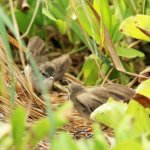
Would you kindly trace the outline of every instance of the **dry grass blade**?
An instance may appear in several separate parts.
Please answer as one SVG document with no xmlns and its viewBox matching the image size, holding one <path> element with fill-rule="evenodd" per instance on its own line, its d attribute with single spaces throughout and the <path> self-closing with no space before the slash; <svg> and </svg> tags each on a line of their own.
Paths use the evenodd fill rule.
<svg viewBox="0 0 150 150">
<path fill-rule="evenodd" d="M 45 116 L 46 113 L 45 108 L 45 103 L 43 100 L 36 96 L 36 95 L 33 91 L 30 85 L 25 77 L 21 72 L 18 67 L 14 64 L 13 65 L 15 80 L 15 106 L 18 105 L 20 105 L 24 107 L 28 110 L 30 118 L 35 119 Z M 0 49 L 0 57 L 1 61 L 0 62 L 0 66 L 2 69 L 2 74 L 4 78 L 6 87 L 7 93 L 6 95 L 0 97 L 0 101 L 1 105 L 0 106 L 0 110 L 3 114 L 7 118 L 12 110 L 12 106 L 10 100 L 10 94 L 11 82 L 10 71 L 8 61 L 9 63 L 6 53 L 5 49 L 2 42 L 0 44 L 1 51 Z"/>
</svg>

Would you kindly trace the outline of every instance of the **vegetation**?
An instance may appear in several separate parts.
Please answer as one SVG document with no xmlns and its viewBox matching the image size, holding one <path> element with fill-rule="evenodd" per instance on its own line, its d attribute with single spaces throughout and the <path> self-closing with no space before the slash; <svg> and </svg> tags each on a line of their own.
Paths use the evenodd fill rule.
<svg viewBox="0 0 150 150">
<path fill-rule="evenodd" d="M 18 150 L 31 149 L 40 149 L 40 146 L 44 149 L 80 150 L 89 149 L 87 150 L 100 149 L 107 150 L 111 149 L 116 150 L 149 150 L 150 144 L 150 89 L 149 68 L 145 69 L 149 64 L 150 54 L 149 48 L 150 36 L 150 0 L 134 0 L 130 1 L 124 0 L 53 0 L 39 0 L 35 1 L 31 0 L 5 1 L 0 0 L 1 4 L 0 9 L 0 61 L 0 120 L 0 149 L 14 149 Z M 93 136 L 87 139 L 76 140 L 65 130 L 60 130 L 67 124 L 74 113 L 71 113 L 72 107 L 72 103 L 67 101 L 59 106 L 55 109 L 51 99 L 59 99 L 60 93 L 66 94 L 66 88 L 59 83 L 53 86 L 57 87 L 54 94 L 49 94 L 43 82 L 38 66 L 33 58 L 29 56 L 27 43 L 32 36 L 38 36 L 45 41 L 47 49 L 49 49 L 48 54 L 51 58 L 62 54 L 67 53 L 71 56 L 73 63 L 68 76 L 76 82 L 83 82 L 85 86 L 103 85 L 105 82 L 112 81 L 119 84 L 132 85 L 136 92 L 135 98 L 130 100 L 128 104 L 114 100 L 110 97 L 106 103 L 100 106 L 92 113 L 90 117 L 94 122 L 92 126 Z M 27 64 L 27 57 L 39 81 L 42 92 L 41 97 L 33 90 L 31 84 L 22 72 Z M 103 131 L 100 127 L 99 123 L 106 125 L 113 132 L 113 136 L 109 136 L 107 132 Z M 46 139 L 47 147 L 42 146 L 41 141 Z M 68 99 L 65 96 L 64 100 Z"/>
</svg>

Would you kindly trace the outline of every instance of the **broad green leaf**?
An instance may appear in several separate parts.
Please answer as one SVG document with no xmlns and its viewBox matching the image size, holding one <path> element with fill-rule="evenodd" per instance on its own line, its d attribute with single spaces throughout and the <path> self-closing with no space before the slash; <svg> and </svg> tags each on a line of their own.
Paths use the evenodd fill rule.
<svg viewBox="0 0 150 150">
<path fill-rule="evenodd" d="M 17 107 L 14 112 L 13 112 L 11 117 L 12 131 L 13 140 L 16 147 L 16 149 L 17 149 L 21 150 L 22 148 L 23 141 L 23 137 L 25 129 L 26 117 L 26 112 L 24 108 L 22 107 Z"/>
<path fill-rule="evenodd" d="M 147 1 L 145 6 L 146 8 L 145 9 L 145 13 L 146 15 L 150 15 L 150 1 L 148 0 Z"/>
<path fill-rule="evenodd" d="M 61 34 L 65 34 L 68 28 L 67 23 L 64 21 L 60 19 L 58 19 L 57 21 L 56 19 L 56 24 L 58 29 Z"/>
<path fill-rule="evenodd" d="M 100 43 L 100 26 L 97 19 L 96 19 L 95 15 L 88 5 L 87 6 L 85 2 L 84 4 L 79 4 L 76 6 L 77 12 L 77 16 L 80 22 L 84 29 L 88 34 L 90 36 L 98 43 Z"/>
<path fill-rule="evenodd" d="M 142 141 L 143 149 L 145 150 L 149 150 L 150 146 L 150 139 L 149 138 L 150 134 L 148 132 L 147 134 L 143 134 L 142 137 Z"/>
<path fill-rule="evenodd" d="M 78 149 L 81 150 L 88 150 L 86 149 L 91 150 L 95 150 L 95 143 L 90 140 L 79 140 L 81 141 L 77 142 L 78 146 Z"/>
<path fill-rule="evenodd" d="M 121 142 L 119 144 L 115 144 L 117 145 L 113 147 L 112 150 L 143 150 L 143 148 L 140 142 L 139 142 L 135 140 L 130 140 L 132 139 Z"/>
<path fill-rule="evenodd" d="M 115 13 L 118 18 L 118 19 L 122 21 L 124 19 L 126 12 L 126 6 L 124 0 L 112 0 L 114 1 Z"/>
<path fill-rule="evenodd" d="M 67 25 L 66 21 L 60 19 L 56 19 L 53 15 L 53 14 L 49 12 L 51 11 L 49 11 L 44 7 L 43 6 L 42 13 L 46 16 L 51 20 L 55 22 L 58 29 L 61 34 L 65 34 L 68 28 L 67 29 Z"/>
<path fill-rule="evenodd" d="M 144 81 L 137 87 L 136 92 L 137 93 L 145 96 L 149 98 L 150 98 L 150 79 L 148 79 Z"/>
<path fill-rule="evenodd" d="M 131 78 L 126 75 L 126 74 L 119 72 L 119 77 L 121 84 L 125 85 L 129 83 L 130 79 Z"/>
<path fill-rule="evenodd" d="M 124 35 L 119 32 L 119 28 L 120 24 L 118 19 L 117 19 L 115 15 L 112 14 L 111 18 L 112 17 L 111 21 L 112 19 L 111 23 L 112 22 L 111 28 L 111 32 L 112 42 L 115 43 L 119 42 L 123 36 Z"/>
<path fill-rule="evenodd" d="M 66 102 L 60 107 L 59 108 L 55 114 L 54 115 L 56 121 L 55 122 L 56 128 L 60 127 L 68 122 L 67 118 L 69 117 L 72 112 L 71 113 L 73 105 L 72 104 L 70 101 L 68 101 Z"/>
<path fill-rule="evenodd" d="M 140 15 L 136 15 L 135 18 L 135 22 L 136 26 L 137 26 L 150 32 L 150 16 L 149 15 L 145 15 L 139 14 Z"/>
<path fill-rule="evenodd" d="M 27 29 L 28 27 L 32 17 L 32 14 L 28 14 L 24 13 L 19 10 L 16 10 L 15 13 L 16 18 L 18 25 L 19 29 L 23 34 Z M 33 30 L 33 28 L 30 29 Z M 30 32 L 31 34 L 31 31 Z"/>
<path fill-rule="evenodd" d="M 116 129 L 118 127 L 119 123 L 123 118 L 123 116 L 124 116 L 127 109 L 127 104 L 122 102 L 114 101 L 110 98 L 108 102 L 100 106 L 93 112 L 92 113 L 90 117 L 90 118 L 106 125 L 112 128 Z"/>
<path fill-rule="evenodd" d="M 66 133 L 63 133 L 63 132 L 59 134 L 52 142 L 52 148 L 50 149 L 55 150 L 62 150 L 60 149 L 65 150 L 79 150 L 79 147 L 76 141 L 72 139 L 73 138 Z"/>
<path fill-rule="evenodd" d="M 144 53 L 141 52 L 135 49 L 131 48 L 118 47 L 117 46 L 116 51 L 119 57 L 120 56 L 128 58 L 142 57 L 144 57 Z"/>
<path fill-rule="evenodd" d="M 50 19 L 50 20 L 54 21 L 58 20 L 53 16 L 52 12 L 51 14 L 49 10 L 48 12 L 48 8 L 47 10 L 44 6 L 42 9 L 42 13 Z"/>
<path fill-rule="evenodd" d="M 30 148 L 32 149 L 47 135 L 48 135 L 51 129 L 51 124 L 49 119 L 48 118 L 45 118 L 38 120 L 32 127 L 30 130 L 30 133 L 28 137 L 28 140 L 30 144 Z M 55 128 L 56 128 L 60 127 L 66 123 L 67 123 L 67 117 L 69 116 L 68 113 L 70 114 L 71 113 L 70 111 L 72 108 L 72 104 L 71 102 L 67 102 L 63 104 L 54 115 L 55 123 Z"/>
<path fill-rule="evenodd" d="M 98 61 L 98 57 L 94 56 L 95 55 L 90 55 L 85 62 L 82 69 L 83 74 L 84 82 L 86 85 L 94 85 L 96 82 L 98 78 L 98 68 L 95 61 Z"/>
<path fill-rule="evenodd" d="M 70 5 L 70 1 L 68 0 L 60 0 L 50 1 L 46 0 L 46 3 L 48 7 L 49 11 L 53 17 L 54 16 L 56 19 L 60 19 L 64 20 L 66 17 L 68 9 Z"/>
<path fill-rule="evenodd" d="M 120 26 L 120 31 L 125 34 L 134 38 L 143 40 L 150 41 L 150 37 L 149 37 L 141 31 L 140 30 L 138 27 L 139 27 L 147 31 L 150 31 L 148 27 L 148 24 L 150 24 L 150 16 L 140 15 L 135 15 L 137 16 L 133 16 L 129 17 L 123 21 L 121 25 Z"/>
<path fill-rule="evenodd" d="M 99 15 L 100 16 L 102 17 L 103 22 L 107 28 L 108 30 L 109 31 L 110 31 L 111 23 L 111 14 L 108 0 L 94 0 L 93 3 L 94 8 L 95 8 Z"/>
<path fill-rule="evenodd" d="M 36 5 L 36 1 L 31 1 L 31 0 L 29 1 L 30 9 L 26 12 L 24 12 L 17 9 L 15 11 L 16 18 L 19 28 L 19 32 L 20 30 L 23 34 L 26 31 L 29 25 L 35 10 Z M 30 30 L 29 34 L 30 36 L 32 32 L 33 33 L 35 26 L 42 26 L 44 22 L 44 18 L 42 14 L 42 5 L 39 5 L 36 15 L 35 19 L 34 17 L 34 22 Z"/>
<path fill-rule="evenodd" d="M 47 135 L 48 135 L 48 134 L 50 130 L 50 123 L 48 118 L 45 118 L 38 120 L 32 127 L 30 130 L 28 138 L 28 141 L 30 149 L 33 149 L 38 143 L 39 142 Z"/>
<path fill-rule="evenodd" d="M 134 117 L 130 116 L 131 115 L 126 115 L 120 123 L 118 127 L 115 131 L 115 135 L 116 143 L 121 143 L 119 142 L 125 141 L 129 139 L 133 139 L 137 138 L 137 133 L 136 135 L 134 131 L 134 127 L 133 123 Z"/>
<path fill-rule="evenodd" d="M 95 149 L 105 150 L 109 150 L 109 145 L 102 132 L 99 127 L 99 124 L 95 124 L 93 125 L 94 139 L 94 149 L 97 150 Z"/>
<path fill-rule="evenodd" d="M 137 102 L 133 100 L 131 100 L 128 105 L 128 108 L 126 114 L 132 116 L 133 118 L 133 133 L 137 134 L 141 134 L 145 132 L 150 132 L 150 121 L 148 113 L 144 107 L 140 104 Z"/>
</svg>

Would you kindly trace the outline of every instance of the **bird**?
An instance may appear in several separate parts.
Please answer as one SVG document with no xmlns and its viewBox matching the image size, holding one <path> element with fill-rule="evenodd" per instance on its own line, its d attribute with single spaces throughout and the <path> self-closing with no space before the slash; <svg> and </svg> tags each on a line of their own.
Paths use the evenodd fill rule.
<svg viewBox="0 0 150 150">
<path fill-rule="evenodd" d="M 132 89 L 128 87 L 122 85 L 111 83 L 106 83 L 106 84 L 102 86 L 98 86 L 92 87 L 87 88 L 82 85 L 78 83 L 70 83 L 68 89 L 69 87 L 69 98 L 73 103 L 75 108 L 80 114 L 82 116 L 86 118 L 89 118 L 91 113 L 97 108 L 103 104 L 107 102 L 108 98 L 111 97 L 115 100 L 117 101 L 121 100 L 125 102 L 127 102 L 135 96 L 135 91 Z"/>
<path fill-rule="evenodd" d="M 42 76 L 42 79 L 44 83 L 48 90 L 49 91 L 52 89 L 54 81 L 57 81 L 62 79 L 65 73 L 68 69 L 72 62 L 70 57 L 69 54 L 64 54 L 58 57 L 51 60 L 48 59 L 47 54 L 46 56 L 42 54 L 43 49 L 44 51 L 45 44 L 43 40 L 37 36 L 35 36 L 30 39 L 28 43 L 28 49 L 30 53 L 29 53 L 28 57 L 32 56 L 37 65 L 40 72 Z M 33 88 L 33 89 L 39 93 L 41 93 L 40 85 L 38 79 L 38 78 L 35 73 L 34 70 L 31 65 L 29 61 L 28 63 L 24 70 L 25 75 L 29 81 L 30 81 Z"/>
<path fill-rule="evenodd" d="M 42 76 L 42 80 L 48 91 L 51 91 L 54 81 L 54 79 L 55 71 L 53 67 L 48 64 L 48 61 L 47 63 L 41 64 L 38 69 Z M 41 94 L 41 91 L 39 79 L 35 73 L 33 68 L 29 65 L 27 65 L 24 70 L 25 75 L 30 83 L 31 83 L 32 87 L 37 93 Z"/>
</svg>

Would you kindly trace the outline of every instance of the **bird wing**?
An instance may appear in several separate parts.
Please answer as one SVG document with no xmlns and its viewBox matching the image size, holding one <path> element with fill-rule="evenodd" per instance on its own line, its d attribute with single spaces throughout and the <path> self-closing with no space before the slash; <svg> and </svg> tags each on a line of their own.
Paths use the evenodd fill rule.
<svg viewBox="0 0 150 150">
<path fill-rule="evenodd" d="M 127 101 L 131 99 L 135 96 L 135 91 L 132 89 L 123 85 L 108 83 L 104 85 L 104 86 L 108 92 L 108 95 L 113 98 L 118 100 L 122 100 Z"/>
<path fill-rule="evenodd" d="M 30 39 L 28 43 L 28 48 L 31 52 L 32 54 L 36 56 L 40 54 L 40 53 L 45 47 L 45 43 L 40 37 L 36 36 L 35 36 L 31 38 Z"/>
<path fill-rule="evenodd" d="M 100 87 L 89 88 L 88 91 L 90 93 L 98 98 L 101 103 L 106 103 L 109 97 L 108 91 L 105 87 L 101 87 L 99 86 Z"/>
<path fill-rule="evenodd" d="M 62 77 L 64 74 L 68 69 L 71 64 L 71 59 L 69 55 L 67 54 L 65 54 L 61 56 L 52 60 L 51 62 L 55 64 L 56 68 L 56 73 L 55 80 L 59 80 L 61 77 L 62 79 Z"/>
<path fill-rule="evenodd" d="M 83 106 L 81 107 L 83 107 L 90 113 L 92 113 L 95 109 L 101 105 L 102 105 L 102 104 L 97 97 L 91 94 L 85 93 L 81 94 L 79 94 L 76 99 L 79 104 Z"/>
</svg>

